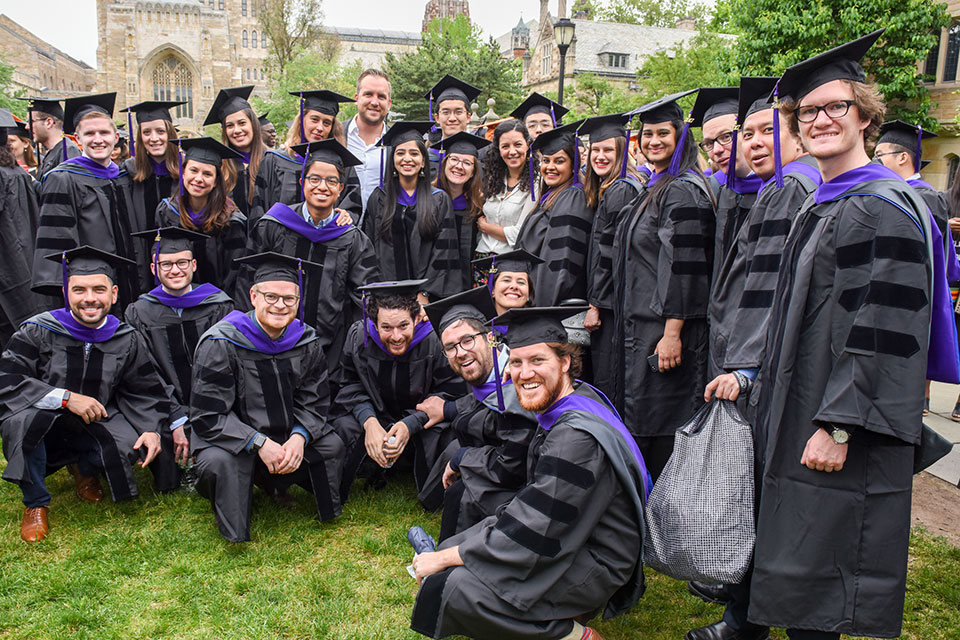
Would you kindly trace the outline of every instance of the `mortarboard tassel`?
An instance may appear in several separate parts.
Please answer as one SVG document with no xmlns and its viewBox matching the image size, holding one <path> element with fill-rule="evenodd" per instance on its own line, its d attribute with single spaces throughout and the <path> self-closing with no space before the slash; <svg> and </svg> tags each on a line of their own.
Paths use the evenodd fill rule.
<svg viewBox="0 0 960 640">
<path fill-rule="evenodd" d="M 915 173 L 920 173 L 921 164 L 922 148 L 922 144 L 923 130 L 922 126 L 918 125 L 918 129 L 916 146 L 915 153 L 914 163 L 915 167 Z"/>
<path fill-rule="evenodd" d="M 726 186 L 735 191 L 737 177 L 736 171 L 737 159 L 738 136 L 740 128 L 736 122 L 731 133 L 732 137 L 730 145 L 730 152 L 726 182 Z"/>
<path fill-rule="evenodd" d="M 498 270 L 496 266 L 496 260 L 497 256 L 495 253 L 492 257 L 491 267 L 488 272 L 487 279 L 487 288 L 492 298 L 493 295 L 494 279 L 494 274 L 496 274 Z"/>
<path fill-rule="evenodd" d="M 428 108 L 429 110 L 429 119 L 435 122 L 435 116 L 433 108 L 432 91 L 428 96 L 428 100 L 429 104 Z M 437 128 L 436 124 L 432 124 L 430 132 L 436 132 Z"/>
<path fill-rule="evenodd" d="M 183 172 L 183 164 L 182 147 L 180 139 L 177 140 L 178 152 L 178 174 L 179 192 L 181 204 L 183 204 L 184 195 Z"/>
<path fill-rule="evenodd" d="M 678 176 L 681 163 L 684 151 L 685 142 L 688 135 L 689 129 L 692 122 L 692 109 L 684 123 L 682 130 L 675 149 L 672 155 L 670 163 L 668 167 L 668 173 L 673 176 Z"/>
<path fill-rule="evenodd" d="M 574 154 L 573 185 L 582 187 L 583 185 L 580 179 L 580 151 L 578 143 L 578 139 L 575 135 L 574 138 L 573 146 Z"/>
<path fill-rule="evenodd" d="M 303 275 L 302 258 L 298 258 L 297 277 L 298 275 L 299 302 L 298 306 L 299 315 L 299 319 L 301 326 L 304 325 L 304 305 L 303 303 L 305 295 L 303 285 Z"/>
<path fill-rule="evenodd" d="M 132 127 L 132 117 L 130 109 L 127 110 L 128 138 L 129 150 L 131 157 L 135 157 L 134 131 Z"/>
<path fill-rule="evenodd" d="M 64 301 L 64 308 L 69 310 L 69 301 L 67 292 L 68 280 L 68 261 L 64 250 L 61 257 L 62 269 L 62 278 L 63 288 L 62 286 Z"/>
<path fill-rule="evenodd" d="M 302 167 L 301 176 L 301 194 L 305 202 L 305 173 L 307 168 L 308 160 L 310 153 L 310 143 L 308 143 L 304 153 L 303 163 Z"/>
<path fill-rule="evenodd" d="M 300 94 L 299 105 L 299 124 L 301 139 L 301 143 L 307 142 L 305 138 L 305 129 L 303 121 L 304 111 L 304 105 L 303 94 L 301 90 Z"/>
<path fill-rule="evenodd" d="M 557 123 L 554 111 L 554 106 L 552 102 L 551 101 L 550 109 L 550 113 L 553 126 L 555 128 L 557 127 Z"/>
<path fill-rule="evenodd" d="M 625 131 L 625 137 L 624 148 L 619 177 L 622 179 L 626 177 L 626 173 L 628 162 L 629 149 L 631 132 L 628 127 Z"/>
<path fill-rule="evenodd" d="M 69 143 L 69 137 L 65 134 L 64 134 L 61 141 L 62 145 L 62 161 L 65 162 L 68 160 L 68 152 L 67 148 Z"/>
<path fill-rule="evenodd" d="M 490 343 L 492 348 L 493 358 L 494 378 L 495 376 L 498 407 L 499 411 L 503 412 L 505 408 L 503 397 L 502 380 L 502 376 L 499 367 L 498 359 L 499 355 L 497 348 L 499 343 L 494 336 L 493 329 L 491 329 L 491 339 Z"/>
<path fill-rule="evenodd" d="M 361 300 L 362 302 L 362 324 L 364 336 L 364 347 L 366 348 L 369 343 L 369 330 L 368 326 L 367 303 L 367 292 L 363 292 Z"/>
<path fill-rule="evenodd" d="M 533 162 L 533 152 L 528 147 L 528 161 L 529 183 L 531 201 L 536 201 L 535 192 L 535 188 Z"/>
<path fill-rule="evenodd" d="M 778 95 L 779 80 L 773 91 L 773 127 L 774 145 L 775 183 L 778 189 L 784 187 L 780 137 L 780 129 L 779 112 L 780 106 Z M 736 150 L 732 149 L 731 153 Z"/>
<path fill-rule="evenodd" d="M 155 238 L 155 249 L 153 262 L 154 266 L 154 277 L 155 285 L 160 285 L 159 276 L 159 255 L 160 249 L 161 235 L 159 229 Z"/>
</svg>

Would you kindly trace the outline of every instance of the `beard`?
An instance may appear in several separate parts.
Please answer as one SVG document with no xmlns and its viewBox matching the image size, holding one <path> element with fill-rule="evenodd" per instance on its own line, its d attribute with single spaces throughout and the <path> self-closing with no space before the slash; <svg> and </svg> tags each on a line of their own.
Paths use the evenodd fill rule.
<svg viewBox="0 0 960 640">
<path fill-rule="evenodd" d="M 563 381 L 562 377 L 558 377 L 556 381 L 551 385 L 547 380 L 543 380 L 541 384 L 541 392 L 532 398 L 523 391 L 521 382 L 517 390 L 517 395 L 520 403 L 523 409 L 539 413 L 543 412 L 559 400 L 563 390 Z M 515 380 L 514 385 L 518 384 Z"/>
</svg>

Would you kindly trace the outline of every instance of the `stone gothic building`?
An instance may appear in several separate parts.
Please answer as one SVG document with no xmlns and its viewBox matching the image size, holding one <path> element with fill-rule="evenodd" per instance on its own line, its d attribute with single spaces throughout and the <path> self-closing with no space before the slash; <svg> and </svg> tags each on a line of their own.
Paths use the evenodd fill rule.
<svg viewBox="0 0 960 640">
<path fill-rule="evenodd" d="M 97 91 L 117 91 L 117 109 L 142 101 L 153 100 L 183 101 L 188 103 L 173 110 L 175 124 L 191 134 L 200 134 L 199 126 L 220 88 L 252 84 L 262 93 L 266 90 L 265 62 L 267 51 L 267 35 L 259 33 L 257 13 L 261 0 L 97 0 L 98 43 L 97 58 Z"/>
<path fill-rule="evenodd" d="M 469 19 L 470 15 L 469 10 L 469 4 L 468 0 L 428 0 L 424 10 L 424 15 L 422 23 L 422 31 L 426 32 L 428 25 L 433 19 L 440 18 L 445 18 L 454 19 L 459 15 L 464 15 Z"/>
</svg>

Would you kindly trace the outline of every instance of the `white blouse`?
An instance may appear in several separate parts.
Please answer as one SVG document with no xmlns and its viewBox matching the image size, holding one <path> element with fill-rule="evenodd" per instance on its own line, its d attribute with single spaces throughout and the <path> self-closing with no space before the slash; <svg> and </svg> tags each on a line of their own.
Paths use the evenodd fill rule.
<svg viewBox="0 0 960 640">
<path fill-rule="evenodd" d="M 517 240 L 523 221 L 536 206 L 536 201 L 531 199 L 530 191 L 521 190 L 519 182 L 513 189 L 507 188 L 503 193 L 486 198 L 481 212 L 489 223 L 504 227 L 504 232 L 507 242 L 503 242 L 498 239 L 486 234 L 480 233 L 477 248 L 477 253 L 493 253 L 498 254 L 512 251 Z"/>
</svg>

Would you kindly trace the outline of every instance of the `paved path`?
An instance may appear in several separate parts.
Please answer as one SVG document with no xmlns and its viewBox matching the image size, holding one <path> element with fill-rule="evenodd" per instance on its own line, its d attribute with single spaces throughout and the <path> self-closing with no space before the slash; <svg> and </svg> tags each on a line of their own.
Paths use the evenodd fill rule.
<svg viewBox="0 0 960 640">
<path fill-rule="evenodd" d="M 931 411 L 924 419 L 925 423 L 955 444 L 960 444 L 960 423 L 951 420 L 951 414 L 957 401 L 957 397 L 960 392 L 960 386 L 933 382 L 931 386 Z M 927 470 L 932 474 L 956 486 L 960 480 L 960 446 L 955 446 L 954 450 Z"/>
</svg>

